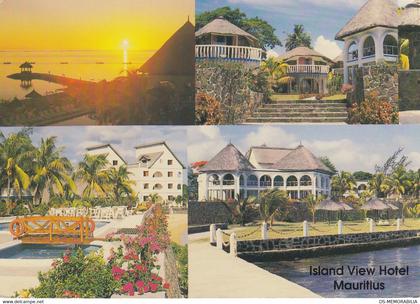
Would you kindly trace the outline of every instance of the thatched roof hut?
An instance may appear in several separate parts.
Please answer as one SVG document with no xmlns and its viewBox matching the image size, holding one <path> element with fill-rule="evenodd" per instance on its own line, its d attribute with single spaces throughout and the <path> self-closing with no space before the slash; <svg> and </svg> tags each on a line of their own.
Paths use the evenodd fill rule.
<svg viewBox="0 0 420 304">
<path fill-rule="evenodd" d="M 398 7 L 396 0 L 368 0 L 365 4 L 349 22 L 338 32 L 336 36 L 336 40 L 344 40 L 345 37 L 370 29 L 377 27 L 381 27 L 392 28 L 397 29 L 399 24 Z"/>
<path fill-rule="evenodd" d="M 379 211 L 391 209 L 391 207 L 382 200 L 378 198 L 373 198 L 370 200 L 360 208 L 363 210 L 367 210 L 368 211 L 373 210 L 377 210 Z"/>
<path fill-rule="evenodd" d="M 345 210 L 345 207 L 335 202 L 330 199 L 328 199 L 321 201 L 321 202 L 316 208 L 317 210 L 336 211 L 341 211 Z"/>
<path fill-rule="evenodd" d="M 34 90 L 33 90 L 24 97 L 27 99 L 34 99 L 42 97 L 43 96 Z"/>
<path fill-rule="evenodd" d="M 331 59 L 324 55 L 310 48 L 306 47 L 297 47 L 279 56 L 279 58 L 285 61 L 296 60 L 301 57 L 309 57 L 315 60 L 315 61 L 318 60 L 325 61 L 328 63 L 334 63 Z"/>
<path fill-rule="evenodd" d="M 242 37 L 248 40 L 250 46 L 258 46 L 258 39 L 254 36 L 248 33 L 242 29 L 235 25 L 230 22 L 223 17 L 218 17 L 200 29 L 195 33 L 195 38 L 202 38 L 206 36 L 218 35 L 219 36 L 227 36 Z"/>
<path fill-rule="evenodd" d="M 420 27 L 420 0 L 415 0 L 414 2 L 407 5 L 403 11 L 401 17 L 401 21 L 399 25 L 400 28 L 411 27 Z"/>
<path fill-rule="evenodd" d="M 194 39 L 194 27 L 192 23 L 188 21 L 171 37 L 164 44 L 144 65 L 139 68 L 139 72 L 147 73 L 151 75 L 184 75 L 193 76 L 195 72 Z"/>
<path fill-rule="evenodd" d="M 30 69 L 34 67 L 33 66 L 32 64 L 28 62 L 25 62 L 18 67 L 20 68 L 26 68 Z"/>
<path fill-rule="evenodd" d="M 214 157 L 204 166 L 201 168 L 200 172 L 228 171 L 250 171 L 256 169 L 248 160 L 233 144 L 229 144 Z"/>
</svg>

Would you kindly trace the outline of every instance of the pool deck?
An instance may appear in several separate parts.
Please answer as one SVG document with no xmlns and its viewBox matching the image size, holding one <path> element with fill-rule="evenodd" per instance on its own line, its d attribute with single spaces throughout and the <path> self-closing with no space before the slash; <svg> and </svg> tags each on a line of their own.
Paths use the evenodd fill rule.
<svg viewBox="0 0 420 304">
<path fill-rule="evenodd" d="M 210 245 L 207 238 L 198 238 L 190 236 L 189 249 L 189 297 L 194 298 L 320 298 L 320 296 L 303 287 L 271 273 L 260 268 L 239 258 L 234 257 L 227 253 Z M 208 233 L 197 236 L 201 237 L 208 234 Z"/>
</svg>

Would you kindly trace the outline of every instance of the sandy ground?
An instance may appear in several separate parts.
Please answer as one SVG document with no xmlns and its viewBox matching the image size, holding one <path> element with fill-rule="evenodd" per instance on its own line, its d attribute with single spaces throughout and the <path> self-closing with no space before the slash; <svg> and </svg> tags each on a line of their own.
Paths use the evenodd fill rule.
<svg viewBox="0 0 420 304">
<path fill-rule="evenodd" d="M 420 111 L 402 111 L 404 112 L 400 112 L 400 124 L 420 124 Z"/>
<path fill-rule="evenodd" d="M 270 273 L 258 267 L 239 258 L 234 257 L 227 253 L 212 246 L 202 239 L 197 239 L 194 241 L 190 238 L 189 247 L 189 297 L 192 298 L 318 298 L 319 296 L 311 291 L 285 279 Z"/>
<path fill-rule="evenodd" d="M 187 218 L 187 214 L 171 214 L 170 216 L 169 214 L 168 225 L 168 229 L 171 235 L 171 240 L 181 245 L 186 245 L 188 242 L 188 235 Z"/>
</svg>

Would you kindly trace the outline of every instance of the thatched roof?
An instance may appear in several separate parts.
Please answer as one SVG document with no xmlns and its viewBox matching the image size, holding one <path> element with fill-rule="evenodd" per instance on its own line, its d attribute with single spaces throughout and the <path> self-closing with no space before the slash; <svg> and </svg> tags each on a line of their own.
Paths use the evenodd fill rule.
<svg viewBox="0 0 420 304">
<path fill-rule="evenodd" d="M 391 209 L 391 207 L 385 203 L 384 204 L 383 200 L 377 198 L 373 198 L 370 200 L 360 208 L 363 210 L 386 210 Z"/>
<path fill-rule="evenodd" d="M 322 201 L 321 202 L 316 208 L 316 210 L 317 210 L 336 211 L 345 210 L 345 208 L 339 204 L 329 199 Z"/>
<path fill-rule="evenodd" d="M 417 0 L 412 3 L 408 4 L 402 13 L 400 25 L 400 27 L 412 27 L 410 26 L 420 27 L 420 0 Z"/>
<path fill-rule="evenodd" d="M 140 72 L 148 73 L 152 75 L 194 75 L 195 71 L 195 55 L 194 27 L 192 23 L 188 21 L 170 38 L 166 42 L 143 66 L 139 68 Z"/>
<path fill-rule="evenodd" d="M 391 210 L 395 210 L 395 211 L 400 209 L 394 205 L 390 203 L 386 203 L 390 208 Z"/>
<path fill-rule="evenodd" d="M 309 150 L 302 145 L 301 145 L 286 155 L 272 166 L 270 167 L 273 169 L 289 171 L 322 171 L 328 173 L 332 173 L 329 168 L 328 168 Z"/>
<path fill-rule="evenodd" d="M 197 31 L 195 34 L 196 38 L 206 35 L 210 34 L 227 35 L 236 35 L 245 37 L 250 40 L 254 42 L 258 42 L 258 39 L 222 17 L 218 17 Z"/>
<path fill-rule="evenodd" d="M 31 91 L 31 92 L 26 95 L 25 94 L 25 98 L 29 99 L 33 99 L 42 97 L 43 96 L 34 90 Z"/>
<path fill-rule="evenodd" d="M 301 57 L 317 57 L 325 60 L 330 63 L 334 62 L 331 59 L 324 55 L 314 50 L 307 47 L 297 47 L 279 56 L 279 58 L 285 61 L 290 60 L 294 58 Z"/>
<path fill-rule="evenodd" d="M 354 209 L 346 203 L 342 202 L 338 202 L 338 204 L 346 211 L 350 211 Z"/>
<path fill-rule="evenodd" d="M 365 4 L 349 22 L 338 32 L 336 36 L 336 40 L 344 40 L 345 37 L 367 30 L 373 28 L 378 27 L 397 28 L 399 24 L 398 7 L 396 0 L 368 0 Z"/>
<path fill-rule="evenodd" d="M 24 62 L 24 63 L 20 65 L 20 68 L 31 68 L 34 66 L 32 64 L 28 62 Z"/>
<path fill-rule="evenodd" d="M 255 169 L 255 168 L 247 159 L 233 144 L 230 144 L 222 150 L 204 166 L 201 168 L 200 172 L 228 171 L 251 171 Z"/>
</svg>

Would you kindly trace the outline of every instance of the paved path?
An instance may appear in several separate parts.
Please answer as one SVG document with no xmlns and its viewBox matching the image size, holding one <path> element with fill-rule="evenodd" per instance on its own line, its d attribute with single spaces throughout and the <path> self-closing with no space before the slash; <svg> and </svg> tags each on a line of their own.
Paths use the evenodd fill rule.
<svg viewBox="0 0 420 304">
<path fill-rule="evenodd" d="M 188 243 L 188 239 L 187 214 L 170 214 L 168 220 L 168 229 L 170 233 L 171 237 L 171 241 L 173 241 L 179 244 L 180 245 L 185 245 Z"/>
<path fill-rule="evenodd" d="M 404 112 L 400 112 L 400 124 L 420 124 L 420 111 L 402 111 Z"/>
<path fill-rule="evenodd" d="M 192 298 L 317 298 L 319 296 L 309 290 L 287 280 L 283 278 L 270 273 L 258 267 L 239 258 L 235 258 L 231 256 L 223 251 L 211 246 L 207 242 L 201 241 L 190 242 L 189 249 L 189 297 Z"/>
</svg>

